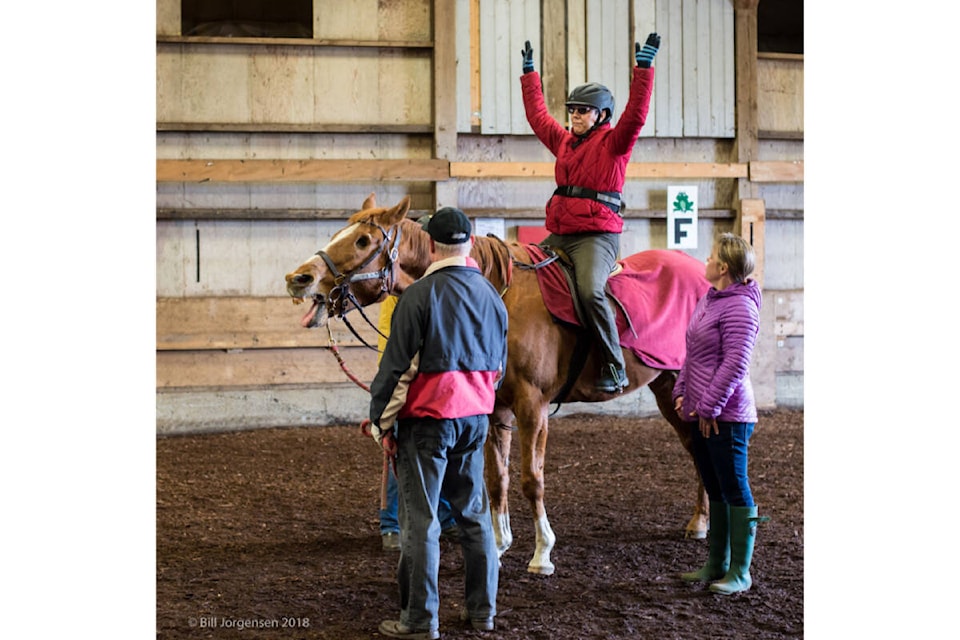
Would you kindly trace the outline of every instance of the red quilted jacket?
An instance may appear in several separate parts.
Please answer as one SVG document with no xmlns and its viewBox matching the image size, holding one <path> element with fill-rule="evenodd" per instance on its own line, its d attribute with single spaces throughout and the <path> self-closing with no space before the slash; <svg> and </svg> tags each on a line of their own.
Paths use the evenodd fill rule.
<svg viewBox="0 0 960 640">
<path fill-rule="evenodd" d="M 615 127 L 608 123 L 596 128 L 577 147 L 572 146 L 579 137 L 566 129 L 548 113 L 543 96 L 539 72 L 534 71 L 520 76 L 527 120 L 536 135 L 555 157 L 555 176 L 558 186 L 577 186 L 603 192 L 622 192 L 626 167 L 647 115 L 654 82 L 654 69 L 634 67 L 630 93 L 624 112 Z M 623 217 L 600 202 L 591 199 L 553 195 L 546 204 L 546 229 L 555 234 L 572 234 L 594 232 L 622 233 Z"/>
</svg>

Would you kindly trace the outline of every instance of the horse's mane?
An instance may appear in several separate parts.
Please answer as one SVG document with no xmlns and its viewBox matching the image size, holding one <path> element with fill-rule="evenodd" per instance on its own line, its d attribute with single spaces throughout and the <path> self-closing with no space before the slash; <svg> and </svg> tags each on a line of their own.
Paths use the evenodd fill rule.
<svg viewBox="0 0 960 640">
<path fill-rule="evenodd" d="M 512 257 L 509 245 L 499 238 L 493 237 L 475 237 L 473 249 L 470 254 L 477 262 L 483 274 L 494 286 L 498 291 L 503 292 L 509 285 L 512 279 Z"/>
</svg>

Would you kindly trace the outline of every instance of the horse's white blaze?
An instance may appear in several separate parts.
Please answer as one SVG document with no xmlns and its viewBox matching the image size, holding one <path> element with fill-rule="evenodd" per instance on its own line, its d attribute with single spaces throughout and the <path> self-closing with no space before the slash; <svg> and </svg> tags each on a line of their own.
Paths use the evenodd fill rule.
<svg viewBox="0 0 960 640">
<path fill-rule="evenodd" d="M 335 234 L 328 244 L 323 248 L 323 251 L 328 251 L 338 240 L 351 234 L 354 230 L 358 228 L 359 223 L 353 223 Z"/>
</svg>

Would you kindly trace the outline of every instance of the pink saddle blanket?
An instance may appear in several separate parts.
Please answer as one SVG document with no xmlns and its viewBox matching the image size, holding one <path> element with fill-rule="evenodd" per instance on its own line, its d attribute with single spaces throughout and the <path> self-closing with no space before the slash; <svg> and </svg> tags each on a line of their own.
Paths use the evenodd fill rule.
<svg viewBox="0 0 960 640">
<path fill-rule="evenodd" d="M 609 294 L 616 300 L 615 311 L 621 346 L 635 354 L 644 364 L 653 368 L 678 370 L 685 359 L 685 332 L 696 304 L 710 287 L 704 276 L 704 264 L 679 250 L 649 250 L 634 254 L 618 261 L 622 269 L 608 280 L 607 287 Z M 557 261 L 536 270 L 541 294 L 548 311 L 559 320 L 577 326 L 582 326 L 574 307 L 567 279 Z M 535 264 L 547 258 L 547 254 L 538 245 L 524 245 Z M 629 313 L 629 322 L 622 311 Z"/>
</svg>

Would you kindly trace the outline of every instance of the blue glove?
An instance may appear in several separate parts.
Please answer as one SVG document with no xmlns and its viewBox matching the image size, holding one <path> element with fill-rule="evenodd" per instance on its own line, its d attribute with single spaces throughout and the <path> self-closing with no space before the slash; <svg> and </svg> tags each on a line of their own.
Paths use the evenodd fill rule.
<svg viewBox="0 0 960 640">
<path fill-rule="evenodd" d="M 534 71 L 533 50 L 531 47 L 530 41 L 525 41 L 525 48 L 521 51 L 523 58 L 523 64 L 522 69 L 524 74 L 529 73 Z"/>
<path fill-rule="evenodd" d="M 660 36 L 655 33 L 649 34 L 645 43 L 642 48 L 638 42 L 635 43 L 635 58 L 637 66 L 643 68 L 647 68 L 651 67 L 652 62 L 658 51 L 661 40 Z"/>
</svg>

